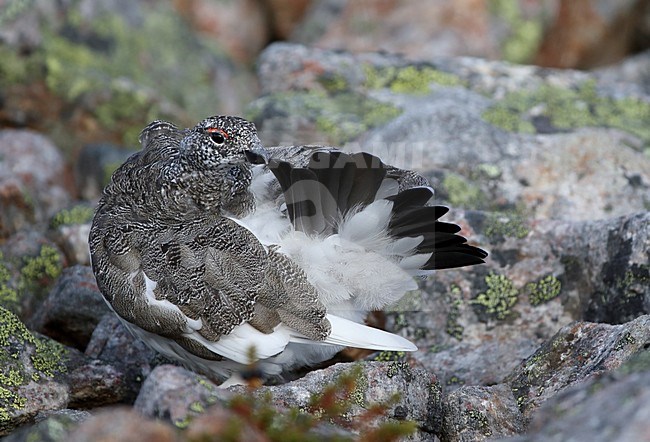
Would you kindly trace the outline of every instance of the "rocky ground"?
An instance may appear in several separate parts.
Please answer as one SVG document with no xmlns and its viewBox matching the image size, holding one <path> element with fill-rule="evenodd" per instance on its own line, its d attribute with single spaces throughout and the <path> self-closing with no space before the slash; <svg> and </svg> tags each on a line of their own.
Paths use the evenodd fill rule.
<svg viewBox="0 0 650 442">
<path fill-rule="evenodd" d="M 400 40 L 382 37 L 383 30 L 406 39 L 407 57 L 378 52 L 340 52 L 341 38 L 355 26 L 353 4 L 341 1 L 303 2 L 302 18 L 276 13 L 274 25 L 248 1 L 215 12 L 208 1 L 169 2 L 186 20 L 173 20 L 164 8 L 148 10 L 148 2 L 37 2 L 16 2 L 1 17 L 0 184 L 0 434 L 13 441 L 34 440 L 184 440 L 235 436 L 243 440 L 333 440 L 337 438 L 380 440 L 409 433 L 409 441 L 537 440 L 642 441 L 650 434 L 650 55 L 646 52 L 609 67 L 590 71 L 558 70 L 457 56 L 462 50 L 413 46 L 397 12 L 389 29 L 371 29 L 349 44 L 352 49 L 396 49 Z M 416 169 L 432 180 L 440 203 L 454 208 L 444 219 L 460 223 L 467 238 L 491 253 L 487 264 L 467 269 L 440 271 L 384 314 L 373 315 L 374 322 L 414 340 L 420 350 L 410 355 L 346 353 L 333 365 L 297 375 L 294 381 L 252 389 L 219 389 L 211 380 L 162 359 L 130 335 L 104 303 L 88 265 L 87 238 L 93 206 L 106 179 L 134 146 L 139 128 L 149 119 L 164 118 L 186 124 L 215 112 L 241 113 L 256 123 L 264 144 L 322 143 L 371 152 L 398 166 Z M 470 54 L 500 56 L 509 46 L 486 40 L 470 46 Z M 250 16 L 249 27 L 210 27 L 211 21 L 240 15 Z M 276 42 L 257 56 L 271 36 L 319 46 Z M 180 59 L 196 69 L 179 69 L 180 79 L 168 76 Z M 420 37 L 455 43 L 453 31 L 443 35 Z M 107 20 L 98 4 L 120 13 Z M 131 67 L 113 77 L 118 62 Z M 216 49 L 209 38 L 218 38 L 223 47 Z M 256 59 L 256 74 L 246 65 Z M 552 53 L 552 39 L 543 54 Z M 57 19 L 44 25 L 47 14 Z"/>
</svg>

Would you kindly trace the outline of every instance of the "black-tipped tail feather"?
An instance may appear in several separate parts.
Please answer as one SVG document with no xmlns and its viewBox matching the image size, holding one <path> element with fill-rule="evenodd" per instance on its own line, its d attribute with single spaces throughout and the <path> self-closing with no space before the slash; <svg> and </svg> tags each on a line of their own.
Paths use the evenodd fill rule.
<svg viewBox="0 0 650 442">
<path fill-rule="evenodd" d="M 289 217 L 295 229 L 313 235 L 328 235 L 337 233 L 338 222 L 351 210 L 357 210 L 374 202 L 384 181 L 394 179 L 387 166 L 376 157 L 367 153 L 348 154 L 338 151 L 317 151 L 312 156 L 307 167 L 294 167 L 290 163 L 273 159 L 268 163 L 283 191 Z M 423 237 L 414 253 L 432 255 L 420 269 L 430 270 L 459 267 L 483 263 L 488 254 L 481 249 L 467 244 L 466 238 L 457 234 L 462 229 L 456 224 L 438 221 L 449 209 L 443 206 L 427 206 L 434 194 L 430 187 L 418 186 L 409 188 L 384 197 L 393 203 L 388 229 L 389 234 L 396 238 Z"/>
</svg>

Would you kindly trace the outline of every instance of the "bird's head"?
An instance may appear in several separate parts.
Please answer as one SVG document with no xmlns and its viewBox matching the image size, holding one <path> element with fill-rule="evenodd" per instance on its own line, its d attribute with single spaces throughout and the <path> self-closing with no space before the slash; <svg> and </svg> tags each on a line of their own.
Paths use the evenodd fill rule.
<svg viewBox="0 0 650 442">
<path fill-rule="evenodd" d="M 182 155 L 195 169 L 218 169 L 222 166 L 246 161 L 251 162 L 251 158 L 255 158 L 257 162 L 266 162 L 266 153 L 257 134 L 254 124 L 239 117 L 227 116 L 214 116 L 205 119 L 192 128 L 181 142 L 180 146 Z"/>
</svg>

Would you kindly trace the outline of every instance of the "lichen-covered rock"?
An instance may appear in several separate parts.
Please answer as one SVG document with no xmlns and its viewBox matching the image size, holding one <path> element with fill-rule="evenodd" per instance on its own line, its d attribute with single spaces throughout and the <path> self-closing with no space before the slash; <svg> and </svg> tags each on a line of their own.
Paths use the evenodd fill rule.
<svg viewBox="0 0 650 442">
<path fill-rule="evenodd" d="M 30 421 L 41 411 L 65 408 L 69 400 L 69 390 L 65 380 L 65 374 L 68 370 L 67 360 L 70 354 L 65 347 L 45 337 L 38 337 L 29 332 L 16 316 L 0 306 L 0 435 L 5 435 L 17 427 Z"/>
<path fill-rule="evenodd" d="M 647 212 L 605 220 L 578 222 L 545 220 L 531 221 L 515 216 L 497 216 L 488 213 L 453 211 L 448 217 L 460 223 L 467 235 L 490 252 L 488 264 L 469 269 L 439 271 L 432 279 L 422 282 L 420 291 L 411 293 L 395 305 L 388 315 L 388 326 L 415 341 L 420 349 L 412 357 L 439 376 L 442 383 L 452 390 L 462 385 L 491 385 L 502 382 L 506 375 L 562 327 L 574 321 L 621 323 L 650 313 L 650 286 L 648 280 L 647 250 L 650 246 L 650 216 Z"/>
<path fill-rule="evenodd" d="M 225 439 L 231 437 L 236 440 L 251 442 L 265 442 L 269 440 L 269 436 L 264 434 L 261 430 L 252 425 L 246 425 L 243 420 L 231 411 L 218 406 L 210 406 L 203 414 L 199 415 L 194 418 L 184 434 L 187 439 L 191 441 L 196 440 L 216 440 Z"/>
<path fill-rule="evenodd" d="M 226 1 L 187 0 L 176 4 L 179 13 L 190 21 L 194 29 L 203 36 L 208 36 L 220 45 L 234 60 L 245 63 L 251 63 L 268 42 L 271 32 L 270 8 L 264 8 L 260 2 L 253 0 L 246 0 L 234 2 Z"/>
<path fill-rule="evenodd" d="M 216 385 L 203 376 L 192 372 L 181 367 L 170 365 L 160 365 L 154 369 L 146 379 L 134 404 L 134 408 L 146 417 L 164 419 L 179 428 L 186 428 L 193 417 L 203 413 L 207 407 L 217 404 L 219 400 L 218 390 Z"/>
<path fill-rule="evenodd" d="M 444 416 L 440 439 L 445 442 L 460 441 L 475 441 L 518 435 L 524 431 L 524 420 L 519 409 L 509 386 L 505 384 L 499 384 L 491 387 L 464 386 L 445 396 L 443 400 Z"/>
<path fill-rule="evenodd" d="M 69 434 L 82 422 L 92 416 L 88 411 L 66 409 L 61 410 L 42 412 L 37 415 L 35 424 L 23 427 L 7 436 L 3 440 L 9 442 L 44 441 L 51 442 L 64 442 L 69 440 Z"/>
<path fill-rule="evenodd" d="M 24 320 L 28 320 L 34 313 L 60 275 L 64 267 L 67 263 L 65 257 L 58 247 L 44 235 L 37 230 L 31 229 L 18 232 L 0 246 L 0 304 L 17 314 Z"/>
<path fill-rule="evenodd" d="M 640 0 L 633 0 L 624 2 L 614 2 L 600 1 L 580 3 L 576 2 L 557 2 L 557 9 L 552 25 L 547 27 L 545 36 L 539 47 L 538 53 L 534 60 L 536 64 L 547 66 L 584 69 L 611 64 L 626 56 L 648 33 L 646 20 L 650 11 L 647 2 Z M 583 31 L 589 28 L 589 32 Z"/>
<path fill-rule="evenodd" d="M 588 68 L 610 64 L 624 57 L 637 49 L 648 32 L 643 19 L 648 13 L 647 2 L 637 0 L 613 3 L 605 1 L 576 2 L 546 1 L 527 2 L 523 1 L 454 0 L 429 3 L 400 0 L 388 2 L 380 0 L 367 0 L 360 2 L 345 0 L 322 0 L 315 3 L 292 37 L 292 41 L 324 48 L 353 51 L 389 51 L 420 59 L 435 56 L 452 56 L 467 55 L 485 58 L 496 58 L 518 63 L 530 63 L 567 68 Z"/>
<path fill-rule="evenodd" d="M 92 218 L 94 213 L 94 207 L 87 204 L 81 203 L 68 208 L 64 209 L 56 213 L 51 219 L 49 225 L 51 235 L 53 239 L 62 250 L 66 256 L 69 265 L 90 265 L 90 257 L 88 241 Z"/>
<path fill-rule="evenodd" d="M 184 440 L 172 426 L 160 421 L 146 417 L 131 408 L 123 407 L 117 407 L 99 411 L 71 431 L 66 440 L 72 442 L 85 442 L 103 440 L 110 440 L 130 442 L 175 442 Z"/>
<path fill-rule="evenodd" d="M 84 351 L 97 325 L 105 314 L 109 314 L 110 310 L 97 286 L 91 267 L 81 266 L 66 267 L 45 300 L 40 305 L 31 319 L 29 324 L 32 329 L 48 336 L 60 342 Z"/>
<path fill-rule="evenodd" d="M 105 143 L 84 145 L 76 158 L 75 167 L 75 173 L 76 181 L 80 196 L 84 199 L 90 201 L 98 201 L 105 186 L 109 183 L 112 174 L 133 152 L 117 145 Z"/>
<path fill-rule="evenodd" d="M 528 60 L 533 56 L 542 36 L 542 31 L 555 9 L 552 2 L 540 2 L 524 5 L 520 2 L 492 2 L 468 0 L 427 3 L 404 0 L 387 3 L 376 0 L 360 2 L 336 0 L 318 1 L 293 36 L 292 40 L 330 49 L 357 51 L 386 51 L 402 53 L 412 58 L 428 58 L 434 56 L 464 55 L 507 59 L 520 62 Z"/>
<path fill-rule="evenodd" d="M 444 202 L 472 209 L 511 211 L 516 208 L 524 218 L 547 218 L 571 220 L 601 219 L 645 210 L 650 202 L 650 158 L 645 154 L 650 138 L 646 123 L 650 120 L 650 98 L 644 90 L 613 87 L 606 77 L 581 72 L 552 70 L 465 58 L 437 59 L 413 62 L 395 56 L 374 53 L 352 54 L 285 44 L 273 44 L 261 55 L 258 69 L 263 96 L 249 106 L 248 116 L 254 120 L 265 144 L 308 143 L 344 144 L 349 151 L 365 150 L 379 155 L 389 163 L 421 171 L 432 179 Z"/>
<path fill-rule="evenodd" d="M 43 135 L 27 130 L 4 129 L 0 131 L 0 207 L 0 238 L 5 238 L 19 230 L 27 228 L 30 224 L 46 221 L 70 201 L 69 187 L 66 181 L 67 173 L 63 157 L 55 145 Z"/>
<path fill-rule="evenodd" d="M 134 337 L 126 328 L 115 314 L 111 312 L 104 315 L 93 332 L 85 351 L 86 356 L 101 361 L 109 366 L 117 368 L 122 375 L 120 379 L 120 388 L 124 391 L 124 396 L 120 398 L 121 402 L 129 403 L 134 401 L 144 381 L 151 372 L 154 366 L 167 361 L 159 356 L 139 339 Z"/>
<path fill-rule="evenodd" d="M 566 389 L 548 400 L 532 413 L 532 420 L 525 435 L 508 440 L 519 442 L 545 440 L 580 440 L 597 442 L 616 441 L 628 442 L 647 441 L 650 434 L 650 351 L 645 350 L 632 358 L 618 370 L 603 375 Z"/>
<path fill-rule="evenodd" d="M 114 365 L 86 356 L 78 350 L 63 345 L 47 337 L 32 333 L 12 312 L 0 307 L 0 434 L 6 434 L 20 425 L 32 422 L 39 413 L 68 408 L 93 408 L 133 400 L 135 394 L 131 385 L 130 373 L 122 370 L 122 366 L 118 364 Z"/>
<path fill-rule="evenodd" d="M 377 423 L 393 420 L 415 422 L 420 430 L 416 435 L 416 440 L 433 440 L 433 435 L 439 432 L 442 419 L 442 388 L 436 376 L 420 368 L 411 368 L 407 362 L 396 360 L 389 362 L 365 362 L 356 366 L 359 370 L 358 376 L 352 398 L 352 407 L 346 414 L 346 420 L 352 423 L 374 404 L 390 402 L 394 395 L 398 395 L 398 401 L 391 405 L 384 415 L 375 417 Z M 339 376 L 351 370 L 356 365 L 340 363 L 324 369 L 312 372 L 303 378 L 283 385 L 263 387 L 256 391 L 261 397 L 267 392 L 271 394 L 271 400 L 276 407 L 286 408 L 297 407 L 301 409 L 308 409 L 311 397 L 315 394 L 322 392 L 325 387 L 334 383 Z"/>
<path fill-rule="evenodd" d="M 433 440 L 435 432 L 439 431 L 442 418 L 442 393 L 436 377 L 420 369 L 411 368 L 404 362 L 340 364 L 310 373 L 304 378 L 287 384 L 270 387 L 251 388 L 242 386 L 223 390 L 204 377 L 177 366 L 165 365 L 156 367 L 145 382 L 135 403 L 134 408 L 148 417 L 157 417 L 172 423 L 179 428 L 188 428 L 188 437 L 206 432 L 214 437 L 223 433 L 226 427 L 245 435 L 256 428 L 275 440 L 283 435 L 290 440 L 354 440 L 354 435 L 360 432 L 366 437 L 394 434 L 411 434 L 417 426 L 420 430 L 413 440 Z M 259 437 L 254 430 L 249 437 Z"/>
<path fill-rule="evenodd" d="M 510 385 L 520 408 L 526 417 L 530 417 L 531 413 L 542 403 L 566 388 L 608 371 L 618 368 L 636 353 L 650 345 L 650 315 L 646 315 L 624 324 L 614 325 L 579 322 L 564 327 L 518 367 L 506 378 L 506 382 Z"/>
<path fill-rule="evenodd" d="M 572 312 L 574 318 L 593 322 L 622 323 L 633 319 L 641 315 L 650 313 L 650 265 L 648 261 L 650 246 L 650 212 L 645 211 L 634 215 L 594 222 L 549 224 L 546 229 L 540 225 L 539 234 L 546 239 L 552 254 L 547 259 L 555 256 L 561 270 L 557 276 L 561 286 L 558 292 L 566 310 Z M 542 293 L 537 297 L 544 303 L 547 296 Z"/>
</svg>

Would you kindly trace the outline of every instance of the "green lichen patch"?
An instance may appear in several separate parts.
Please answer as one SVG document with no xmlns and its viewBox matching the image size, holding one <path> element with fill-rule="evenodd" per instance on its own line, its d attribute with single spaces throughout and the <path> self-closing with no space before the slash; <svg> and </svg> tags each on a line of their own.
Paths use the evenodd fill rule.
<svg viewBox="0 0 650 442">
<path fill-rule="evenodd" d="M 528 294 L 530 305 L 537 306 L 547 302 L 557 297 L 561 292 L 562 286 L 560 280 L 552 274 L 540 279 L 540 280 L 526 284 L 525 290 Z"/>
<path fill-rule="evenodd" d="M 464 303 L 460 287 L 454 284 L 450 288 L 448 296 L 449 311 L 447 315 L 447 319 L 445 331 L 449 335 L 460 341 L 463 338 L 464 326 L 459 323 L 459 319 L 461 314 L 461 309 Z"/>
<path fill-rule="evenodd" d="M 32 381 L 37 382 L 44 378 L 50 378 L 56 375 L 67 371 L 66 363 L 67 351 L 64 346 L 47 338 L 34 336 L 14 314 L 5 308 L 0 307 L 0 398 L 3 405 L 0 406 L 0 428 L 2 428 L 9 419 L 25 405 L 26 398 L 20 395 L 19 387 Z"/>
<path fill-rule="evenodd" d="M 332 93 L 339 93 L 349 91 L 350 86 L 348 82 L 345 77 L 339 74 L 329 72 L 322 75 L 318 78 L 319 83 L 324 87 L 327 92 Z"/>
<path fill-rule="evenodd" d="M 316 128 L 326 136 L 329 142 L 340 144 L 352 140 L 370 129 L 386 123 L 401 114 L 401 110 L 391 104 L 383 102 L 355 93 L 342 93 L 330 94 L 320 91 L 311 91 L 307 92 L 293 92 L 275 93 L 257 100 L 248 108 L 247 117 L 258 123 L 261 116 L 276 115 L 300 115 L 309 121 L 315 122 Z"/>
<path fill-rule="evenodd" d="M 17 290 L 10 286 L 11 272 L 4 262 L 4 255 L 0 250 L 0 305 L 15 313 L 19 312 L 19 298 Z"/>
<path fill-rule="evenodd" d="M 501 275 L 492 272 L 484 278 L 488 289 L 478 294 L 476 298 L 470 301 L 479 319 L 485 322 L 489 319 L 502 320 L 509 318 L 512 314 L 512 308 L 518 301 L 519 291 L 514 285 L 512 281 L 504 275 Z"/>
<path fill-rule="evenodd" d="M 541 42 L 543 35 L 543 17 L 529 18 L 525 17 L 519 3 L 508 0 L 488 0 L 488 6 L 492 15 L 504 21 L 509 26 L 509 35 L 504 41 L 502 48 L 504 59 L 514 63 L 527 63 L 531 61 Z"/>
<path fill-rule="evenodd" d="M 39 293 L 58 278 L 62 272 L 63 268 L 63 256 L 55 247 L 48 245 L 42 245 L 38 256 L 23 258 L 23 265 L 20 271 L 20 277 L 19 288 L 21 291 L 28 290 Z"/>
<path fill-rule="evenodd" d="M 64 259 L 62 254 L 55 247 L 45 244 L 39 250 L 39 254 L 35 256 L 25 256 L 18 258 L 6 259 L 0 251 L 0 305 L 16 314 L 21 314 L 23 309 L 32 297 L 37 299 L 46 293 L 52 284 L 60 275 L 63 269 Z"/>
<path fill-rule="evenodd" d="M 83 224 L 90 222 L 93 216 L 94 211 L 93 208 L 87 205 L 80 204 L 68 209 L 64 209 L 55 214 L 50 221 L 50 227 L 57 228 L 64 225 Z"/>
<path fill-rule="evenodd" d="M 465 381 L 457 376 L 455 375 L 453 375 L 449 377 L 446 382 L 446 385 L 450 386 L 453 385 L 464 385 L 465 383 Z"/>
<path fill-rule="evenodd" d="M 391 378 L 401 373 L 408 379 L 412 376 L 411 368 L 409 364 L 406 360 L 406 353 L 402 351 L 397 352 L 391 351 L 382 351 L 371 360 L 382 362 L 388 362 L 387 377 Z"/>
<path fill-rule="evenodd" d="M 501 241 L 507 238 L 511 237 L 519 239 L 523 239 L 529 234 L 530 230 L 524 215 L 521 211 L 516 210 L 507 212 L 492 212 L 486 221 L 484 235 L 492 241 Z"/>
<path fill-rule="evenodd" d="M 403 67 L 376 67 L 369 65 L 364 65 L 363 67 L 366 79 L 365 84 L 368 89 L 380 89 L 387 88 L 396 93 L 422 95 L 429 93 L 431 84 L 437 84 L 443 86 L 458 86 L 463 84 L 463 81 L 455 75 L 441 71 L 430 66 L 424 65 L 411 65 Z"/>
<path fill-rule="evenodd" d="M 381 362 L 400 362 L 405 360 L 406 353 L 402 351 L 381 351 L 371 359 L 374 361 Z"/>
<path fill-rule="evenodd" d="M 40 65 L 39 62 L 40 60 L 34 57 L 24 57 L 16 53 L 16 51 L 9 47 L 4 45 L 0 45 L 0 59 L 2 59 L 2 63 L 0 63 L 0 86 L 5 89 L 14 85 L 28 85 L 35 81 L 39 80 Z"/>
<path fill-rule="evenodd" d="M 480 187 L 460 175 L 453 173 L 447 173 L 443 178 L 441 191 L 444 193 L 452 206 L 457 207 L 470 208 L 475 209 L 485 207 L 487 199 Z"/>
<path fill-rule="evenodd" d="M 642 297 L 646 287 L 650 284 L 650 264 L 635 265 L 625 271 L 624 275 L 617 278 L 614 285 L 621 297 L 625 299 L 629 299 L 637 297 Z"/>
<path fill-rule="evenodd" d="M 482 163 L 477 165 L 474 171 L 473 170 L 473 174 L 477 179 L 484 178 L 482 179 L 494 180 L 500 178 L 502 175 L 502 169 L 498 166 L 494 164 L 488 163 Z"/>
<path fill-rule="evenodd" d="M 617 99 L 602 96 L 597 93 L 595 80 L 585 81 L 573 88 L 557 86 L 546 84 L 533 91 L 517 91 L 509 93 L 501 100 L 483 113 L 483 119 L 508 131 L 530 133 L 560 131 L 589 126 L 617 128 L 635 135 L 645 143 L 646 149 L 650 149 L 650 104 L 639 99 L 629 97 Z"/>
<path fill-rule="evenodd" d="M 463 412 L 465 419 L 468 423 L 470 427 L 475 429 L 481 432 L 484 436 L 488 437 L 492 436 L 493 433 L 490 427 L 488 418 L 484 413 L 476 409 L 468 409 Z"/>
</svg>

